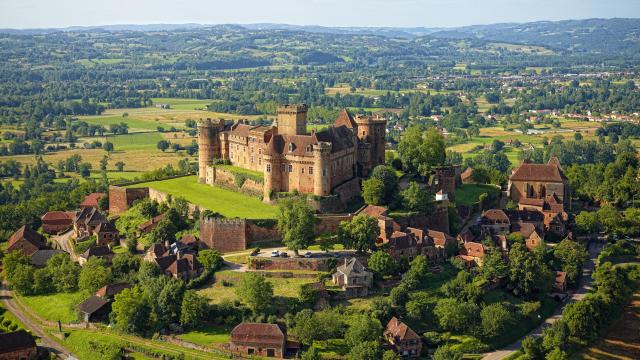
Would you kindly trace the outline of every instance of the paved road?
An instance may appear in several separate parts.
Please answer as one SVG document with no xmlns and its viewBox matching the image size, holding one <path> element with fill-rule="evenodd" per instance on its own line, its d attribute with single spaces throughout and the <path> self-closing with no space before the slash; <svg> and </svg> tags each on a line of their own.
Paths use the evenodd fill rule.
<svg viewBox="0 0 640 360">
<path fill-rule="evenodd" d="M 77 253 L 76 255 L 72 237 L 74 234 L 73 230 L 70 230 L 65 233 L 58 235 L 52 236 L 52 240 L 56 242 L 59 248 L 70 254 L 70 258 L 74 261 L 77 261 Z"/>
<path fill-rule="evenodd" d="M 41 346 L 46 348 L 50 351 L 65 359 L 69 359 L 73 358 L 72 353 L 67 349 L 52 339 L 49 334 L 44 331 L 36 321 L 35 321 L 22 310 L 22 308 L 17 305 L 12 292 L 6 288 L 4 284 L 0 284 L 0 300 L 4 306 L 9 311 L 17 318 L 35 335 L 39 337 Z"/>
<path fill-rule="evenodd" d="M 556 310 L 552 316 L 548 318 L 539 326 L 525 336 L 541 336 L 543 329 L 551 325 L 561 318 L 562 311 L 567 304 L 582 300 L 590 290 L 593 284 L 593 280 L 592 275 L 595 268 L 595 262 L 599 254 L 603 247 L 603 242 L 599 241 L 589 243 L 589 259 L 585 262 L 579 288 L 560 306 Z M 522 348 L 522 340 L 524 337 L 516 342 L 502 349 L 490 353 L 486 353 L 482 360 L 501 360 L 511 355 Z"/>
</svg>

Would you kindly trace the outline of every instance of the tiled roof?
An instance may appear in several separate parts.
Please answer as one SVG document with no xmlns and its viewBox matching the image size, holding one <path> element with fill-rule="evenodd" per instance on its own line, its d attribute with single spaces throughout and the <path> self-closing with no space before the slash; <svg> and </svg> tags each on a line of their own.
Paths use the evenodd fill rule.
<svg viewBox="0 0 640 360">
<path fill-rule="evenodd" d="M 469 242 L 464 244 L 464 248 L 465 254 L 469 256 L 481 258 L 485 255 L 485 249 L 483 244 L 479 243 L 471 242 Z"/>
<path fill-rule="evenodd" d="M 271 345 L 283 345 L 285 341 L 285 335 L 281 328 L 276 324 L 254 323 L 241 323 L 234 328 L 231 332 L 231 342 L 236 343 L 249 343 Z"/>
<path fill-rule="evenodd" d="M 112 297 L 120 293 L 125 289 L 133 287 L 132 286 L 132 285 L 125 283 L 115 283 L 117 284 L 112 284 L 104 286 L 98 290 L 95 294 L 95 296 L 106 298 Z"/>
<path fill-rule="evenodd" d="M 337 272 L 338 271 L 347 276 L 348 276 L 354 273 L 362 273 L 366 271 L 366 269 L 362 264 L 357 258 L 354 257 L 350 259 L 349 260 L 345 259 L 345 263 L 337 267 Z"/>
<path fill-rule="evenodd" d="M 98 203 L 100 199 L 107 195 L 104 193 L 90 193 L 92 194 L 88 194 L 80 204 L 80 207 L 98 207 Z"/>
<path fill-rule="evenodd" d="M 165 217 L 165 213 L 158 215 L 143 223 L 138 226 L 138 230 L 144 232 L 151 230 L 154 227 Z"/>
<path fill-rule="evenodd" d="M 447 241 L 449 240 L 453 240 L 453 238 L 443 232 L 438 231 L 434 230 L 427 230 L 427 235 L 433 239 L 435 245 L 438 246 L 444 247 L 445 246 Z"/>
<path fill-rule="evenodd" d="M 394 317 L 393 316 L 385 328 L 384 333 L 385 337 L 393 337 L 396 341 L 413 340 L 420 340 L 420 337 L 410 328 L 406 324 Z"/>
<path fill-rule="evenodd" d="M 24 241 L 28 242 L 34 250 L 34 251 L 26 255 L 34 254 L 35 250 L 42 249 L 46 248 L 44 237 L 40 234 L 27 225 L 23 225 L 9 238 L 8 242 L 7 251 L 10 251 L 18 247 L 20 241 Z"/>
<path fill-rule="evenodd" d="M 272 136 L 264 153 L 269 155 L 288 154 L 299 156 L 313 156 L 311 147 L 321 142 L 325 142 L 331 144 L 331 152 L 334 153 L 355 146 L 353 139 L 354 134 L 345 126 L 331 126 L 323 130 L 310 135 L 291 135 L 279 134 Z"/>
<path fill-rule="evenodd" d="M 380 206 L 371 205 L 367 205 L 365 208 L 360 211 L 360 214 L 365 214 L 370 216 L 374 218 L 378 218 L 382 216 L 386 216 L 388 209 L 384 207 Z"/>
<path fill-rule="evenodd" d="M 482 222 L 486 224 L 486 223 L 493 224 L 500 223 L 505 224 L 510 222 L 509 218 L 503 210 L 499 209 L 492 209 L 484 212 L 482 216 Z"/>
<path fill-rule="evenodd" d="M 108 246 L 96 246 L 90 248 L 83 253 L 82 256 L 83 257 L 87 259 L 92 256 L 102 257 L 103 256 L 112 255 L 114 254 Z"/>
<path fill-rule="evenodd" d="M 31 334 L 24 330 L 14 331 L 16 332 L 4 333 L 0 333 L 0 354 L 5 354 L 24 349 L 31 348 L 35 348 L 36 344 L 35 340 Z"/>
<path fill-rule="evenodd" d="M 558 163 L 555 161 L 550 160 L 548 164 L 537 164 L 525 162 L 513 172 L 510 178 L 511 181 L 533 181 L 556 182 L 562 182 L 567 179 Z"/>
<path fill-rule="evenodd" d="M 70 214 L 64 211 L 52 211 L 45 213 L 41 218 L 42 222 L 51 221 L 58 221 L 62 220 L 71 222 L 73 218 L 70 217 Z"/>
<path fill-rule="evenodd" d="M 534 225 L 530 223 L 521 222 L 517 222 L 512 225 L 511 231 L 513 232 L 517 232 L 521 234 L 526 238 L 529 238 L 536 230 Z"/>
<path fill-rule="evenodd" d="M 348 128 L 352 129 L 357 127 L 357 125 L 352 116 L 348 111 L 347 109 L 343 109 L 335 120 L 334 124 L 337 126 L 345 125 Z"/>
<path fill-rule="evenodd" d="M 393 249 L 399 250 L 411 248 L 416 246 L 415 240 L 411 234 L 404 232 L 398 231 L 394 231 L 389 240 L 389 244 Z"/>
</svg>

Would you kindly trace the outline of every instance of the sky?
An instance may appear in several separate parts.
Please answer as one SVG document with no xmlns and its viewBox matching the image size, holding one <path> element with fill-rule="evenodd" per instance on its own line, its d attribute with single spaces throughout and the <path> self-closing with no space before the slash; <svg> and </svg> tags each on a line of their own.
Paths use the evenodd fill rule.
<svg viewBox="0 0 640 360">
<path fill-rule="evenodd" d="M 640 0 L 0 0 L 0 28 L 55 28 L 59 27 L 125 24 L 179 24 L 186 23 L 219 24 L 280 23 L 284 24 L 338 26 L 446 27 L 507 22 L 525 22 L 529 21 L 619 17 L 640 18 Z"/>
</svg>

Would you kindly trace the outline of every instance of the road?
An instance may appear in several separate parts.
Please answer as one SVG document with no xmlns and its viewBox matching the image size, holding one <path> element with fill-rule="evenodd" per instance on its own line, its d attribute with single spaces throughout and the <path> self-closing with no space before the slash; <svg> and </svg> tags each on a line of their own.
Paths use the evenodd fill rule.
<svg viewBox="0 0 640 360">
<path fill-rule="evenodd" d="M 595 262 L 599 254 L 603 247 L 603 241 L 595 241 L 589 243 L 588 252 L 589 250 L 589 259 L 585 262 L 579 288 L 560 306 L 556 310 L 552 316 L 548 318 L 539 326 L 518 341 L 502 349 L 497 350 L 493 352 L 485 354 L 482 360 L 501 360 L 511 355 L 522 348 L 522 340 L 528 336 L 541 336 L 543 329 L 551 325 L 560 319 L 562 315 L 562 311 L 566 305 L 583 299 L 593 286 L 593 280 L 592 275 L 595 268 Z"/>
<path fill-rule="evenodd" d="M 51 236 L 52 240 L 58 244 L 58 247 L 68 253 L 69 253 L 70 257 L 73 261 L 77 261 L 77 253 L 76 255 L 72 237 L 74 234 L 73 230 L 70 230 L 65 233 L 59 235 Z"/>
<path fill-rule="evenodd" d="M 0 288 L 0 300 L 5 308 L 9 311 L 24 324 L 31 333 L 40 338 L 40 346 L 46 348 L 51 352 L 56 354 L 60 357 L 67 359 L 75 358 L 74 357 L 71 352 L 50 337 L 50 335 L 43 330 L 38 323 L 25 313 L 22 309 L 16 302 L 11 291 L 6 288 L 3 283 Z"/>
</svg>

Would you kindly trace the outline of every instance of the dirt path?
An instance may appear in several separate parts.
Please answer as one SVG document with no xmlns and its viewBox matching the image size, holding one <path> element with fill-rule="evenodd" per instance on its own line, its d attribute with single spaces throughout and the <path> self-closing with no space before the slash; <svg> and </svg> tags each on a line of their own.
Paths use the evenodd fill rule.
<svg viewBox="0 0 640 360">
<path fill-rule="evenodd" d="M 63 358 L 74 358 L 73 354 L 67 349 L 51 338 L 49 334 L 41 328 L 39 324 L 23 311 L 21 307 L 16 302 L 11 291 L 6 289 L 5 285 L 2 283 L 0 290 L 0 298 L 4 306 L 17 318 L 36 336 L 40 338 L 41 346 Z"/>
<path fill-rule="evenodd" d="M 493 352 L 485 354 L 482 360 L 501 360 L 511 355 L 517 351 L 522 347 L 522 340 L 529 336 L 541 336 L 543 331 L 546 327 L 550 326 L 561 318 L 562 311 L 567 304 L 582 300 L 592 287 L 593 283 L 592 275 L 595 268 L 595 262 L 599 254 L 603 247 L 603 243 L 599 241 L 589 243 L 588 249 L 589 251 L 589 259 L 585 262 L 579 288 L 560 306 L 556 310 L 552 316 L 546 319 L 543 323 L 516 342 L 502 349 L 497 350 Z"/>
<path fill-rule="evenodd" d="M 68 253 L 69 253 L 70 257 L 73 261 L 77 261 L 77 255 L 74 247 L 72 238 L 74 233 L 73 230 L 70 230 L 65 233 L 58 235 L 52 237 L 52 240 L 58 244 L 59 248 L 63 250 Z"/>
</svg>

